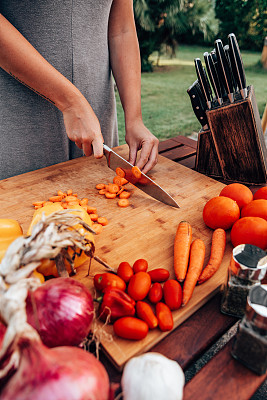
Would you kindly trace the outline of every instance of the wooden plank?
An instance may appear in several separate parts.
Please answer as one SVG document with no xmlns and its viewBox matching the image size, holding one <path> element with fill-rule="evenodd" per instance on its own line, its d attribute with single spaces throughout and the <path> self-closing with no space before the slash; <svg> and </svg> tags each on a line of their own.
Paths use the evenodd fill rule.
<svg viewBox="0 0 267 400">
<path fill-rule="evenodd" d="M 88 158 L 84 157 L 7 179 L 0 182 L 0 218 L 11 217 L 19 221 L 26 232 L 33 214 L 32 201 L 46 199 L 59 189 L 64 190 L 71 188 L 80 196 L 89 198 L 89 204 L 97 207 L 100 216 L 107 216 L 109 223 L 100 235 L 96 237 L 96 254 L 115 269 L 121 261 L 127 261 L 132 264 L 138 258 L 147 258 L 150 269 L 160 266 L 169 269 L 173 278 L 173 242 L 179 220 L 188 220 L 193 228 L 193 238 L 200 237 L 204 240 L 206 247 L 206 262 L 209 257 L 212 233 L 205 225 L 202 218 L 202 209 L 208 198 L 215 197 L 225 185 L 173 162 L 159 155 L 159 162 L 151 172 L 151 177 L 168 192 L 177 201 L 181 208 L 177 209 L 168 206 L 151 198 L 136 188 L 132 188 L 131 206 L 125 209 L 118 208 L 116 200 L 109 200 L 99 195 L 94 187 L 97 182 L 110 182 L 115 174 L 108 168 L 105 159 L 97 160 L 92 157 Z M 101 341 L 105 351 L 119 369 L 123 367 L 124 363 L 133 356 L 141 353 L 150 349 L 169 334 L 158 329 L 152 330 L 144 340 L 136 342 L 120 339 L 114 336 L 112 326 L 105 327 L 106 337 L 102 336 Z M 192 298 L 186 307 L 173 312 L 174 329 L 182 323 L 219 291 L 226 278 L 228 265 L 232 248 L 228 236 L 225 256 L 221 268 L 210 280 L 196 288 Z M 93 290 L 92 275 L 104 269 L 93 260 L 89 279 L 87 275 L 88 265 L 79 268 L 76 277 Z M 127 146 L 123 145 L 115 150 L 122 156 L 127 157 Z"/>
<path fill-rule="evenodd" d="M 265 375 L 259 376 L 234 359 L 231 354 L 233 339 L 231 339 L 222 350 L 213 357 L 211 361 L 207 363 L 185 387 L 183 400 L 193 400 L 191 399 L 208 400 L 212 399 L 221 400 L 229 399 L 248 400 L 254 394 L 260 385 L 264 382 L 267 377 L 267 372 Z"/>
<path fill-rule="evenodd" d="M 177 148 L 175 148 L 171 149 L 162 153 L 163 156 L 169 159 L 174 161 L 179 162 L 183 159 L 189 157 L 194 156 L 196 155 L 196 151 L 192 148 L 185 145 L 182 146 Z"/>
<path fill-rule="evenodd" d="M 165 151 L 174 148 L 180 148 L 178 147 L 182 146 L 182 142 L 181 144 L 176 141 L 172 139 L 169 139 L 159 142 L 159 146 L 158 148 L 159 154 L 161 154 Z"/>
<path fill-rule="evenodd" d="M 184 136 L 178 135 L 180 136 L 173 137 L 172 140 L 176 141 L 178 143 L 185 145 L 189 147 L 191 147 L 196 150 L 197 148 L 197 140 L 195 140 L 191 138 Z"/>
</svg>

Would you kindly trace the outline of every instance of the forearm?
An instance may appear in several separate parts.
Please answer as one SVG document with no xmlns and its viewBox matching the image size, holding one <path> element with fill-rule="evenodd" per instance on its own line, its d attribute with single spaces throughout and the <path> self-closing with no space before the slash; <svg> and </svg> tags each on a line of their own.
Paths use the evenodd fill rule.
<svg viewBox="0 0 267 400">
<path fill-rule="evenodd" d="M 111 65 L 114 78 L 119 92 L 120 98 L 125 115 L 125 120 L 126 126 L 131 124 L 135 119 L 142 119 L 141 110 L 141 68 L 139 47 L 135 27 L 133 16 L 129 17 L 130 11 L 127 12 L 127 6 L 124 12 L 121 11 L 122 7 L 120 9 L 120 13 L 116 12 L 116 7 L 121 7 L 120 0 L 114 1 L 111 18 L 111 21 L 109 25 L 109 41 Z M 120 22 L 124 20 L 124 24 Z"/>
<path fill-rule="evenodd" d="M 79 97 L 81 97 L 81 93 L 76 89 L 74 85 L 42 57 L 40 53 L 3 17 L 0 13 L 0 66 L 8 73 L 16 79 L 52 103 L 62 111 L 70 106 Z"/>
</svg>

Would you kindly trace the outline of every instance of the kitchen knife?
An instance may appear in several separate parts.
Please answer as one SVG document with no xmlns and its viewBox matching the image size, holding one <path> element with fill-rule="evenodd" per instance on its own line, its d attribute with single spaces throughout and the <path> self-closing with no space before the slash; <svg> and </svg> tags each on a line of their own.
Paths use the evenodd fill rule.
<svg viewBox="0 0 267 400">
<path fill-rule="evenodd" d="M 222 40 L 218 39 L 215 42 L 215 46 L 218 65 L 220 72 L 220 74 L 223 80 L 223 83 L 225 87 L 230 103 L 234 103 L 233 86 L 230 70 L 223 46 Z"/>
<path fill-rule="evenodd" d="M 205 99 L 206 104 L 208 109 L 211 109 L 211 100 L 209 84 L 205 75 L 201 60 L 198 58 L 196 58 L 194 59 L 196 71 L 201 90 Z"/>
<path fill-rule="evenodd" d="M 247 96 L 247 92 L 246 81 L 243 63 L 239 47 L 235 36 L 234 33 L 232 33 L 228 35 L 229 47 L 229 54 L 231 62 L 233 74 L 242 97 L 244 100 Z"/>
<path fill-rule="evenodd" d="M 197 80 L 188 88 L 187 92 L 190 98 L 193 110 L 197 118 L 201 124 L 204 130 L 208 129 L 208 124 L 207 117 L 205 111 L 207 108 L 198 80 Z"/>
<path fill-rule="evenodd" d="M 215 49 L 213 49 L 210 53 L 213 63 L 214 66 L 217 73 L 218 79 L 220 84 L 222 96 L 223 101 L 227 100 L 228 98 L 223 82 L 223 80 L 220 74 L 220 70 L 218 66 L 218 63 Z"/>
<path fill-rule="evenodd" d="M 222 95 L 221 88 L 218 76 L 213 62 L 212 57 L 208 52 L 205 52 L 203 55 L 208 75 L 219 105 L 222 105 Z"/>
<path fill-rule="evenodd" d="M 229 45 L 227 44 L 228 45 L 224 45 L 224 49 L 225 53 L 228 63 L 230 69 L 231 77 L 233 84 L 233 86 L 235 93 L 238 89 L 237 84 L 235 79 L 234 76 L 232 68 L 232 65 L 229 52 Z"/>
<path fill-rule="evenodd" d="M 133 165 L 131 164 L 115 152 L 110 148 L 104 144 L 103 147 L 104 154 L 107 160 L 108 167 L 115 171 L 118 167 L 124 170 L 126 179 L 135 186 L 140 189 L 147 194 L 156 199 L 164 203 L 173 207 L 179 208 L 179 206 L 173 198 L 157 184 L 145 174 L 141 173 L 141 177 L 137 179 L 132 172 Z"/>
</svg>

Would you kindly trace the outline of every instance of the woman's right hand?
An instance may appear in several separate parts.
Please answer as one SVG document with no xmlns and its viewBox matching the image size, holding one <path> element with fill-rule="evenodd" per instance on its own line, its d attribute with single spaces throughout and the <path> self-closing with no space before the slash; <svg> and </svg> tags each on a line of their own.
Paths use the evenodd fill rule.
<svg viewBox="0 0 267 400">
<path fill-rule="evenodd" d="M 77 146 L 78 147 L 83 150 L 84 154 L 87 156 L 94 154 L 94 158 L 101 158 L 103 155 L 103 142 L 104 142 L 99 121 L 93 110 L 90 105 L 85 98 L 81 96 L 81 98 L 73 104 L 62 110 L 66 132 L 70 140 L 74 141 Z"/>
</svg>

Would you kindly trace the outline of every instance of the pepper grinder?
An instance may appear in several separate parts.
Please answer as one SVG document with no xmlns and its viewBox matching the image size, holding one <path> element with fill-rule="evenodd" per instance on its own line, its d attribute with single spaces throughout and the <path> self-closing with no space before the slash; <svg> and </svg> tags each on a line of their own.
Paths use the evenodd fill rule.
<svg viewBox="0 0 267 400">
<path fill-rule="evenodd" d="M 232 348 L 232 356 L 253 371 L 259 375 L 265 374 L 267 369 L 267 285 L 256 285 L 250 289 L 247 301 L 246 313 L 240 322 L 236 336 Z"/>
<path fill-rule="evenodd" d="M 249 289 L 255 285 L 259 285 L 266 274 L 267 268 L 267 255 L 265 251 L 256 246 L 248 244 L 243 244 L 236 246 L 233 250 L 228 272 L 228 280 L 224 290 L 221 306 L 221 312 L 235 317 L 242 318 L 246 311 L 247 298 L 249 291 Z"/>
</svg>

